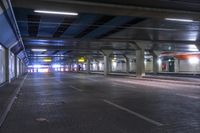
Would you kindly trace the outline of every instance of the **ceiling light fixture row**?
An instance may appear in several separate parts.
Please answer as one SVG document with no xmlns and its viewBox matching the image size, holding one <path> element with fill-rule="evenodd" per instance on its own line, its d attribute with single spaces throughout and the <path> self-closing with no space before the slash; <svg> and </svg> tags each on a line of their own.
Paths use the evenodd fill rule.
<svg viewBox="0 0 200 133">
<path fill-rule="evenodd" d="M 66 12 L 54 11 L 40 10 L 34 10 L 35 13 L 39 13 L 48 14 L 63 15 L 76 16 L 78 15 L 78 13 L 72 12 Z"/>
<path fill-rule="evenodd" d="M 48 50 L 46 49 L 31 49 L 31 51 L 36 52 L 46 52 Z"/>
<path fill-rule="evenodd" d="M 55 11 L 41 10 L 34 10 L 35 13 L 52 14 L 59 15 L 64 15 L 75 16 L 80 15 L 78 13 L 74 12 L 69 12 Z M 191 19 L 187 19 L 173 18 L 165 18 L 165 20 L 170 21 L 186 22 L 193 22 L 195 21 Z"/>
<path fill-rule="evenodd" d="M 194 20 L 190 19 L 184 19 L 172 18 L 165 18 L 165 20 L 172 21 L 185 22 L 194 22 Z"/>
</svg>

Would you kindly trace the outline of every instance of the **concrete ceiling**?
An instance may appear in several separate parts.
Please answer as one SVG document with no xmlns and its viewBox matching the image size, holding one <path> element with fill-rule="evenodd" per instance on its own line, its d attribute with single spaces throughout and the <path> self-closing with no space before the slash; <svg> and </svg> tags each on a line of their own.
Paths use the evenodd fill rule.
<svg viewBox="0 0 200 133">
<path fill-rule="evenodd" d="M 135 50 L 139 47 L 143 47 L 147 50 L 191 52 L 197 51 L 195 44 L 199 48 L 199 31 L 200 27 L 199 22 L 200 12 L 200 2 L 196 0 L 137 0 L 132 1 L 110 0 L 109 1 L 103 0 L 82 0 L 78 1 L 62 0 L 12 0 L 13 7 L 21 34 L 28 54 L 31 59 L 32 56 L 45 54 L 46 55 L 53 56 L 61 54 L 66 56 L 73 55 L 85 55 L 106 49 L 106 50 L 121 51 L 122 54 L 127 54 Z M 34 9 L 61 11 L 69 11 L 78 12 L 80 15 L 74 17 L 55 15 L 47 15 L 34 13 Z M 168 21 L 164 18 L 175 18 L 190 19 L 195 20 L 192 22 L 182 22 Z M 35 53 L 30 50 L 33 48 L 46 48 L 53 52 L 47 52 Z"/>
</svg>

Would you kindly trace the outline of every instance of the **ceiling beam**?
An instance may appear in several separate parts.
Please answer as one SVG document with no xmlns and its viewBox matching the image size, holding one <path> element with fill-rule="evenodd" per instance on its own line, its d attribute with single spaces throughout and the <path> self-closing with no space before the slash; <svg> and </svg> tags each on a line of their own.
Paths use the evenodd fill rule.
<svg viewBox="0 0 200 133">
<path fill-rule="evenodd" d="M 79 48 L 71 46 L 51 46 L 53 45 L 49 46 L 40 46 L 26 45 L 26 49 L 28 50 L 29 49 L 40 49 L 55 50 L 66 50 L 81 51 L 98 51 L 103 49 L 117 51 L 135 51 L 135 49 L 130 49 L 126 48 L 122 49 L 124 48 L 119 49 L 113 48 L 102 48 L 98 49 L 92 48 Z"/>
<path fill-rule="evenodd" d="M 75 22 L 76 18 L 69 18 L 68 17 L 64 18 L 64 19 L 58 27 L 56 31 L 53 35 L 54 38 L 57 38 L 63 35 L 66 30 L 70 27 L 73 22 Z"/>
<path fill-rule="evenodd" d="M 103 34 L 102 34 L 98 37 L 97 38 L 99 39 L 104 38 L 111 35 L 119 32 L 128 28 L 132 27 L 132 26 L 142 22 L 147 19 L 145 18 L 135 18 L 130 21 L 126 23 L 121 25 L 121 26 L 114 28 L 114 29 L 107 32 Z"/>
<path fill-rule="evenodd" d="M 102 27 L 113 28 L 126 29 L 141 30 L 159 31 L 174 32 L 200 32 L 200 30 L 199 29 L 183 28 L 177 27 L 179 28 L 175 27 L 161 27 L 160 25 L 148 26 L 139 26 L 132 24 L 134 25 L 129 26 L 127 25 L 123 25 L 115 27 L 116 26 L 110 25 L 105 25 Z M 61 23 L 57 22 L 46 22 L 48 21 L 37 22 L 31 21 L 21 20 L 16 21 L 19 23 L 25 24 L 29 22 L 37 24 L 38 23 L 46 25 L 52 24 L 50 25 L 57 25 Z M 64 24 L 74 26 L 80 26 L 81 24 L 72 23 L 66 22 L 68 23 L 62 23 Z M 102 26 L 100 25 L 93 25 L 95 24 L 87 25 L 87 24 L 84 26 Z M 143 18 L 147 20 L 149 19 L 145 18 Z"/>
<path fill-rule="evenodd" d="M 41 20 L 41 16 L 37 15 L 28 15 L 27 18 L 28 16 L 27 20 L 28 18 L 28 30 L 29 36 L 34 37 L 36 37 L 38 35 L 39 27 L 40 23 L 39 23 Z M 35 22 L 37 23 L 34 23 Z"/>
<path fill-rule="evenodd" d="M 190 19 L 199 20 L 200 13 L 198 12 L 189 11 L 181 10 L 166 9 L 156 8 L 152 8 L 136 6 L 127 5 L 107 4 L 103 3 L 91 2 L 68 0 L 58 0 L 54 1 L 50 0 L 12 0 L 12 3 L 14 7 L 18 7 L 36 9 L 48 10 L 65 11 L 81 12 L 88 13 L 93 13 L 102 14 L 113 15 L 132 16 L 150 17 L 153 18 L 163 18 L 167 17 L 180 18 L 186 18 Z"/>
<path fill-rule="evenodd" d="M 84 30 L 74 37 L 77 38 L 81 38 L 93 31 L 103 25 L 108 22 L 114 18 L 114 16 L 103 16 L 97 20 L 92 24 L 89 26 Z"/>
<path fill-rule="evenodd" d="M 97 43 L 104 42 L 131 42 L 140 41 L 158 43 L 164 43 L 181 44 L 194 44 L 198 43 L 197 41 L 183 40 L 162 40 L 152 39 L 154 40 L 150 39 L 142 39 L 134 38 L 136 39 L 132 38 L 133 39 L 125 38 L 112 38 L 96 39 L 78 39 L 68 38 L 70 39 L 63 38 L 59 38 L 43 37 L 23 37 L 23 40 L 25 43 L 31 41 L 35 41 L 33 40 L 37 41 L 41 40 L 42 43 L 42 40 L 46 40 L 50 42 L 47 43 L 51 43 L 50 40 L 51 41 L 56 41 L 60 42 L 58 41 L 69 42 L 82 42 L 80 43 L 89 42 Z M 55 42 L 51 42 L 53 43 L 55 43 Z"/>
</svg>

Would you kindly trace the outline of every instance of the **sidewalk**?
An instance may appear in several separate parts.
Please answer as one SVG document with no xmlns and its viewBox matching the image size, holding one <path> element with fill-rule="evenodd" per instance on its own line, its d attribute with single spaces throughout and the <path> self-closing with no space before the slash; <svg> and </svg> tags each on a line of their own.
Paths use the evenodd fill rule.
<svg viewBox="0 0 200 133">
<path fill-rule="evenodd" d="M 149 73 L 147 73 L 143 78 L 147 80 L 152 80 L 157 79 L 168 80 L 183 81 L 198 82 L 200 83 L 200 79 L 199 75 L 194 76 L 192 75 L 182 74 L 178 74 L 164 73 L 160 73 L 157 75 Z M 135 77 L 137 76 L 133 73 L 109 73 L 109 75 L 114 76 L 126 76 L 131 77 Z M 90 72 L 93 74 L 105 74 L 102 72 Z"/>
<path fill-rule="evenodd" d="M 19 87 L 22 80 L 23 80 L 24 76 L 20 76 L 18 79 L 14 79 L 10 84 L 6 84 L 0 87 L 0 124 L 1 122 L 3 118 L 2 118 L 4 114 L 4 113 L 8 106 L 10 102 L 16 95 L 17 88 Z"/>
</svg>

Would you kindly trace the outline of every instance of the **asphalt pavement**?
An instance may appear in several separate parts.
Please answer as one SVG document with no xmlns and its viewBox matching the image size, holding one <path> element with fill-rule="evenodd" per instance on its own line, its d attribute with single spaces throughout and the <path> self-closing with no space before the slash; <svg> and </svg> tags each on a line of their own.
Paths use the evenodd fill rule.
<svg viewBox="0 0 200 133">
<path fill-rule="evenodd" d="M 71 73 L 37 73 L 33 74 L 30 74 L 22 79 L 19 87 L 18 85 L 19 93 L 15 99 L 0 129 L 0 133 L 200 133 L 200 84 L 197 79 L 188 81 L 175 81 L 170 79 L 164 80 L 159 78 L 151 80 L 139 79 L 134 77 L 118 76 L 107 76 L 91 74 Z"/>
</svg>

